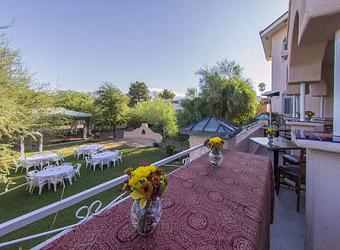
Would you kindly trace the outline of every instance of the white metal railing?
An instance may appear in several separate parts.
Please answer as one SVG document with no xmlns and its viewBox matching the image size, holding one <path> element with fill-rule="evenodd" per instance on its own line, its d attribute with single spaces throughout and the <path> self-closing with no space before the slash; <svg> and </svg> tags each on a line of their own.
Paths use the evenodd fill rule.
<svg viewBox="0 0 340 250">
<path fill-rule="evenodd" d="M 122 175 L 122 176 L 96 186 L 69 197 L 56 202 L 6 222 L 0 224 L 0 237 L 46 217 L 87 199 L 110 189 L 123 183 L 128 179 L 128 175 Z M 83 223 L 92 217 L 92 215 L 97 214 L 105 210 L 106 208 L 111 207 L 118 203 L 119 201 L 124 195 L 123 194 L 119 196 L 103 209 L 101 209 L 101 201 L 96 201 L 89 206 L 84 206 L 78 209 L 76 213 L 76 217 L 81 220 L 75 224 L 46 232 L 2 243 L 0 243 L 0 248 L 36 238 L 66 230 L 69 230 Z M 172 162 L 180 158 L 183 158 L 181 166 L 183 166 L 207 152 L 206 148 L 201 144 L 184 151 L 151 164 L 160 167 Z M 84 210 L 87 211 L 85 216 L 81 216 L 80 212 Z M 93 211 L 94 204 L 98 204 L 96 208 Z"/>
</svg>

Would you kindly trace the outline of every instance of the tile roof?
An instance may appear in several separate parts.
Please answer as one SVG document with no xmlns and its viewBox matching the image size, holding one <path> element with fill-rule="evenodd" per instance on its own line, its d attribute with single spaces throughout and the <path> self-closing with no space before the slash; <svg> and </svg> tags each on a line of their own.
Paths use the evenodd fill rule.
<svg viewBox="0 0 340 250">
<path fill-rule="evenodd" d="M 184 134 L 200 135 L 211 136 L 219 136 L 223 138 L 231 138 L 233 137 L 241 131 L 241 127 L 237 126 L 226 120 L 221 118 L 213 117 L 215 116 L 211 116 L 199 120 L 181 129 L 181 133 Z"/>
</svg>

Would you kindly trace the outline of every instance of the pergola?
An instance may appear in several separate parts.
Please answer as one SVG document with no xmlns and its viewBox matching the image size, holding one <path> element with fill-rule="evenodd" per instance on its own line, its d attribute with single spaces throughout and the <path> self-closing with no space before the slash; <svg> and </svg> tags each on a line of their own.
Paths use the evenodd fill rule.
<svg viewBox="0 0 340 250">
<path fill-rule="evenodd" d="M 89 123 L 89 119 L 92 115 L 88 113 L 75 111 L 66 109 L 61 107 L 57 107 L 59 108 L 51 108 L 47 110 L 46 114 L 50 115 L 59 116 L 71 117 L 76 120 L 85 120 L 86 124 L 85 124 L 83 133 L 83 137 L 86 141 L 88 133 L 88 129 L 87 128 Z M 28 134 L 34 137 L 37 136 L 39 137 L 39 152 L 43 152 L 43 135 L 41 132 L 37 131 L 33 131 Z M 25 149 L 25 144 L 24 140 L 25 136 L 21 135 L 23 136 L 20 136 L 20 149 L 21 155 L 24 155 Z"/>
</svg>

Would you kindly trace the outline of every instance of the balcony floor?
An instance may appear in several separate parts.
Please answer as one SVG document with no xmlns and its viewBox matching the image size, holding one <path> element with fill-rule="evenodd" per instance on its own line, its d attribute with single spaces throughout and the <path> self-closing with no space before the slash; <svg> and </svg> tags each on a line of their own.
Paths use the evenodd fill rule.
<svg viewBox="0 0 340 250">
<path fill-rule="evenodd" d="M 305 249 L 304 244 L 304 231 L 305 209 L 305 194 L 303 191 L 301 195 L 300 211 L 299 214 L 296 210 L 296 195 L 294 191 L 287 188 L 281 185 L 279 197 L 275 195 L 275 205 L 274 222 L 271 226 L 271 249 L 279 250 L 284 249 L 297 250 L 301 250 Z M 264 149 L 259 149 L 257 154 L 265 155 L 272 158 L 272 152 L 268 151 Z"/>
</svg>

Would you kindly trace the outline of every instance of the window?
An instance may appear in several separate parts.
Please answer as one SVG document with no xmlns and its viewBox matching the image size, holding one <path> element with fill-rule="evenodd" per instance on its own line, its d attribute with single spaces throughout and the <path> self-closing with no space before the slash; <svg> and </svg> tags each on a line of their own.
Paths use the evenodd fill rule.
<svg viewBox="0 0 340 250">
<path fill-rule="evenodd" d="M 283 51 L 289 50 L 288 49 L 288 43 L 287 38 L 286 36 L 283 40 L 283 48 L 282 46 Z"/>
<path fill-rule="evenodd" d="M 283 110 L 284 108 L 283 112 L 286 115 L 292 115 L 293 107 L 293 101 L 292 97 L 288 96 L 285 96 L 283 100 Z"/>
</svg>

